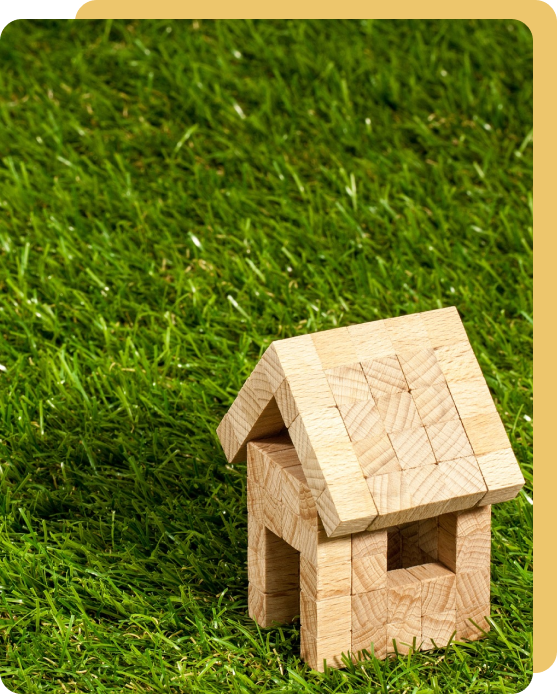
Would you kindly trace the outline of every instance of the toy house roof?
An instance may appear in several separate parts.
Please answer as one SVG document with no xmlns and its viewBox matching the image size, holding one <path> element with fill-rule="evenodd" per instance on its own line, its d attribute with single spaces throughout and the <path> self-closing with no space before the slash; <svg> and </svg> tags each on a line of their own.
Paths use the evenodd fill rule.
<svg viewBox="0 0 557 694">
<path fill-rule="evenodd" d="M 268 437 L 287 429 L 300 461 L 327 534 L 336 537 L 368 529 L 373 530 L 513 498 L 525 483 L 507 436 L 457 310 L 451 307 L 279 340 L 269 346 L 216 430 L 229 463 L 246 460 L 248 441 Z"/>
</svg>

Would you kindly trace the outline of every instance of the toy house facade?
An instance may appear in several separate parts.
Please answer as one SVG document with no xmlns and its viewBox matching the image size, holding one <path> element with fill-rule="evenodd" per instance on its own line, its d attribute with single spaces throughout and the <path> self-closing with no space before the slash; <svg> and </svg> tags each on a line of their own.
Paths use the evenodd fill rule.
<svg viewBox="0 0 557 694">
<path fill-rule="evenodd" d="M 343 667 L 342 655 L 357 658 L 363 649 L 383 659 L 388 653 L 442 647 L 452 638 L 478 639 L 489 626 L 491 505 L 515 497 L 525 482 L 456 308 L 452 307 L 274 341 L 266 351 L 216 431 L 229 462 L 248 461 L 248 603 L 250 616 L 263 627 L 301 617 L 301 656 L 312 668 Z"/>
</svg>

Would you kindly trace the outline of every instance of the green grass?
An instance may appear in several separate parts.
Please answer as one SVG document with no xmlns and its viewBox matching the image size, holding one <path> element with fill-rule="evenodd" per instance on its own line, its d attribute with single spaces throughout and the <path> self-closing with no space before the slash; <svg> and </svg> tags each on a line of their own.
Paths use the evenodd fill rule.
<svg viewBox="0 0 557 694">
<path fill-rule="evenodd" d="M 531 678 L 532 506 L 525 494 L 494 509 L 492 560 L 493 628 L 486 640 L 319 674 L 299 661 L 299 624 L 262 632 L 246 615 L 246 465 L 226 465 L 214 429 L 259 356 L 273 338 L 456 304 L 462 316 L 532 493 L 532 316 L 531 289 L 532 39 L 527 27 L 515 21 L 126 22 L 44 21 L 9 24 L 0 41 L 0 328 L 0 402 L 0 676 L 14 692 L 373 692 L 390 693 L 519 692 Z"/>
</svg>

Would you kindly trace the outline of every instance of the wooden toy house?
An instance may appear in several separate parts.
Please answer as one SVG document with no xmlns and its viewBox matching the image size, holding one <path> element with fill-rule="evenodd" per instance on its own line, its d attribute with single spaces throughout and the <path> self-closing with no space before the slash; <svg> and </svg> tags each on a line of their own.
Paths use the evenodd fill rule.
<svg viewBox="0 0 557 694">
<path fill-rule="evenodd" d="M 490 598 L 490 505 L 514 498 L 525 482 L 456 308 L 451 307 L 275 341 L 269 346 L 220 424 L 217 432 L 229 462 L 248 461 L 248 599 L 250 616 L 263 627 L 301 617 L 301 656 L 311 667 L 342 666 L 341 653 L 356 658 L 364 648 L 382 659 L 389 653 L 445 646 L 451 638 L 478 639 L 487 630 Z"/>
</svg>

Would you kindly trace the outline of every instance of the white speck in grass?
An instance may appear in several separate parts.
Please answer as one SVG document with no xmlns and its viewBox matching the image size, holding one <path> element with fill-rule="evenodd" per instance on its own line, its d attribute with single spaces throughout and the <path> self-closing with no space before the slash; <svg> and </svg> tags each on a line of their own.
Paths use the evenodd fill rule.
<svg viewBox="0 0 557 694">
<path fill-rule="evenodd" d="M 492 130 L 492 126 L 490 124 L 486 123 L 484 123 L 483 126 L 486 131 L 490 131 Z"/>
<path fill-rule="evenodd" d="M 104 291 L 108 292 L 109 290 L 110 292 L 110 288 L 107 286 L 105 286 L 104 289 Z"/>
<path fill-rule="evenodd" d="M 366 118 L 365 120 L 365 124 L 369 126 L 370 124 L 371 126 L 371 120 L 370 118 Z"/>
<path fill-rule="evenodd" d="M 165 30 L 165 31 L 167 31 L 165 32 L 170 34 L 172 31 L 173 30 L 171 26 L 167 26 Z"/>
<path fill-rule="evenodd" d="M 475 232 L 479 233 L 483 233 L 483 229 L 475 225 L 471 225 L 473 226 L 471 227 Z"/>
<path fill-rule="evenodd" d="M 36 317 L 41 318 L 42 318 L 42 315 L 40 313 L 36 312 L 35 315 Z"/>
<path fill-rule="evenodd" d="M 446 77 L 448 74 L 449 73 L 445 70 L 443 68 L 440 72 L 440 73 L 442 77 Z"/>
<path fill-rule="evenodd" d="M 199 248 L 202 249 L 202 245 L 199 239 L 194 234 L 190 234 L 190 237 L 194 245 Z"/>
<path fill-rule="evenodd" d="M 238 50 L 234 49 L 232 51 L 233 56 L 237 59 L 241 59 L 242 58 L 242 54 Z"/>
<path fill-rule="evenodd" d="M 236 112 L 240 117 L 240 118 L 244 119 L 246 118 L 245 114 L 243 110 L 239 104 L 235 102 L 233 105 L 233 107 Z"/>
<path fill-rule="evenodd" d="M 523 417 L 525 421 L 530 422 L 532 421 L 531 417 L 529 415 L 525 414 Z"/>
<path fill-rule="evenodd" d="M 533 501 L 531 497 L 526 494 L 524 494 L 524 495 L 526 499 L 530 505 L 533 505 Z"/>
<path fill-rule="evenodd" d="M 231 295 L 227 295 L 227 298 L 230 303 L 237 309 L 239 309 L 239 305 L 235 299 Z"/>
<path fill-rule="evenodd" d="M 453 293 L 455 293 L 455 288 L 451 286 L 450 288 L 450 292 Z"/>
<path fill-rule="evenodd" d="M 429 247 L 428 245 L 428 250 L 433 251 L 434 249 L 434 247 L 430 245 Z"/>
<path fill-rule="evenodd" d="M 43 142 L 42 138 L 39 135 L 38 137 L 37 135 L 36 140 L 39 144 L 42 144 Z"/>
<path fill-rule="evenodd" d="M 2 364 L 0 364 L 0 371 L 6 372 L 7 370 L 6 366 L 5 366 Z"/>
<path fill-rule="evenodd" d="M 293 268 L 289 266 L 287 268 L 287 272 L 290 273 L 293 271 Z"/>
</svg>

